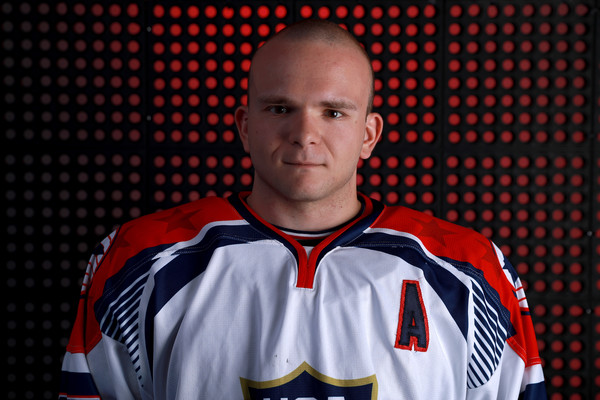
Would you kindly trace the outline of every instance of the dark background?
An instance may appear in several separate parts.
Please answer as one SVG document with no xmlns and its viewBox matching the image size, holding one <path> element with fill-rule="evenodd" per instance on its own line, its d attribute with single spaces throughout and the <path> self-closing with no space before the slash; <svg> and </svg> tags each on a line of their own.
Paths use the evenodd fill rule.
<svg viewBox="0 0 600 400">
<path fill-rule="evenodd" d="M 233 117 L 234 109 L 244 102 L 251 53 L 270 34 L 293 21 L 309 17 L 326 18 L 343 24 L 358 37 L 372 56 L 377 78 L 375 108 L 386 120 L 384 136 L 371 160 L 359 165 L 359 189 L 390 204 L 403 204 L 476 229 L 495 241 L 509 257 L 526 284 L 551 399 L 600 399 L 600 228 L 600 1 L 347 1 L 168 1 L 64 1 L 40 2 L 0 1 L 1 76 L 0 105 L 2 133 L 3 271 L 5 358 L 4 399 L 56 398 L 61 360 L 76 310 L 80 284 L 89 257 L 96 244 L 118 224 L 135 217 L 204 196 L 222 196 L 251 187 L 253 169 L 238 140 Z"/>
</svg>

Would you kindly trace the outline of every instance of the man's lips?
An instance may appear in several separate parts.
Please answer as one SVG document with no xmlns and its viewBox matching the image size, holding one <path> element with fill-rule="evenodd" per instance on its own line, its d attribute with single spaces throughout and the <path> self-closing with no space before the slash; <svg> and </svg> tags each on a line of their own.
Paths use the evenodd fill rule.
<svg viewBox="0 0 600 400">
<path fill-rule="evenodd" d="M 314 167 L 321 166 L 324 164 L 315 162 L 307 161 L 283 161 L 284 164 L 288 165 L 304 167 Z"/>
</svg>

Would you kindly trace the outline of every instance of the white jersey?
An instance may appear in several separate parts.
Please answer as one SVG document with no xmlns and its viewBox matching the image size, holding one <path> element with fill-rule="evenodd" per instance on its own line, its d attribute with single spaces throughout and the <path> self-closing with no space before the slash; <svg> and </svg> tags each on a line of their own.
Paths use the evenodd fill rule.
<svg viewBox="0 0 600 400">
<path fill-rule="evenodd" d="M 62 398 L 177 399 L 428 399 L 545 399 L 543 374 L 527 302 L 517 274 L 495 245 L 475 232 L 403 207 L 388 207 L 361 195 L 362 214 L 324 239 L 308 253 L 297 240 L 261 219 L 245 204 L 244 194 L 227 199 L 207 198 L 131 221 L 110 235 L 91 258 L 81 295 L 77 318 L 63 364 Z"/>
</svg>

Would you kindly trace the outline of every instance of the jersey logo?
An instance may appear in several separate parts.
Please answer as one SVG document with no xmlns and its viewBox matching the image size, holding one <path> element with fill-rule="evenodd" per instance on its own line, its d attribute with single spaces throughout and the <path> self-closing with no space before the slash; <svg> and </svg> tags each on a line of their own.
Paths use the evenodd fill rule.
<svg viewBox="0 0 600 400">
<path fill-rule="evenodd" d="M 403 281 L 397 333 L 394 347 L 399 349 L 412 350 L 423 352 L 427 351 L 429 340 L 429 333 L 427 315 L 422 296 L 420 286 L 418 281 L 408 280 Z"/>
<path fill-rule="evenodd" d="M 268 381 L 256 381 L 240 378 L 244 400 L 361 400 L 368 399 L 375 400 L 377 396 L 377 381 L 375 375 L 359 379 L 346 380 L 334 379 L 318 372 L 304 361 L 300 366 L 289 374 L 281 378 Z"/>
</svg>

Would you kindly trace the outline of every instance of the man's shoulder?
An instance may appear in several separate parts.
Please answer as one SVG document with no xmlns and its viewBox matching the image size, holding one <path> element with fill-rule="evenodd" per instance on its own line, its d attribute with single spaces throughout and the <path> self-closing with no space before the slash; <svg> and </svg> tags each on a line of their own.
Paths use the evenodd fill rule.
<svg viewBox="0 0 600 400">
<path fill-rule="evenodd" d="M 207 197 L 185 203 L 172 207 L 153 212 L 134 219 L 125 224 L 137 224 L 146 223 L 150 221 L 162 221 L 167 222 L 176 219 L 180 219 L 182 215 L 191 218 L 202 218 L 215 219 L 222 218 L 226 219 L 230 215 L 231 207 L 227 199 L 220 197 L 212 196 L 214 197 Z"/>
<path fill-rule="evenodd" d="M 458 261 L 473 263 L 477 260 L 481 262 L 483 257 L 486 263 L 497 265 L 499 261 L 495 246 L 489 239 L 475 230 L 441 219 L 427 213 L 401 206 L 387 207 L 373 227 L 392 230 L 416 239 L 431 253 L 436 256 Z"/>
<path fill-rule="evenodd" d="M 171 208 L 154 212 L 137 218 L 127 222 L 120 229 L 119 235 L 125 235 L 138 237 L 149 235 L 162 235 L 171 236 L 179 241 L 184 237 L 197 233 L 208 224 L 219 221 L 225 221 L 241 219 L 239 215 L 226 199 L 218 197 L 207 197 L 201 199 L 182 204 Z"/>
<path fill-rule="evenodd" d="M 387 206 L 381 216 L 376 222 L 376 226 L 379 227 L 403 231 L 418 236 L 442 236 L 450 234 L 457 235 L 463 238 L 481 238 L 482 235 L 470 228 L 465 227 L 434 216 L 428 213 L 409 208 L 402 206 Z"/>
<path fill-rule="evenodd" d="M 126 259 L 147 249 L 158 249 L 164 246 L 193 239 L 207 226 L 221 222 L 242 220 L 242 218 L 226 199 L 217 197 L 207 197 L 167 209 L 158 211 L 136 218 L 125 223 L 117 229 L 110 244 L 113 249 L 111 253 L 121 259 Z"/>
</svg>

